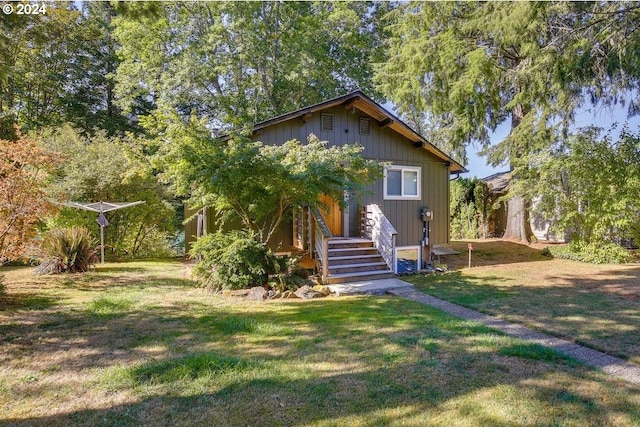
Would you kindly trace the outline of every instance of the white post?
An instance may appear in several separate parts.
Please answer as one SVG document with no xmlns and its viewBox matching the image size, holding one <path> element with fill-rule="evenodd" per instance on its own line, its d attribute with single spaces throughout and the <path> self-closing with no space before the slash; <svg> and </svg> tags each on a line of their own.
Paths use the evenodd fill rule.
<svg viewBox="0 0 640 427">
<path fill-rule="evenodd" d="M 104 226 L 100 224 L 101 245 L 101 264 L 104 264 Z"/>
<path fill-rule="evenodd" d="M 101 264 L 104 264 L 104 225 L 100 223 L 101 241 Z M 100 203 L 100 215 L 103 215 L 103 204 L 101 200 Z"/>
</svg>

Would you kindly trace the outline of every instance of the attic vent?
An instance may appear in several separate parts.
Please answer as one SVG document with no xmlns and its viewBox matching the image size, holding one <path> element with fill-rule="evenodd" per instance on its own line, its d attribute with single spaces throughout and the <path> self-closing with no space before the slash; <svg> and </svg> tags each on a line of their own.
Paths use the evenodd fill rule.
<svg viewBox="0 0 640 427">
<path fill-rule="evenodd" d="M 322 126 L 321 124 L 322 131 L 332 131 L 334 128 L 334 115 L 330 113 L 323 113 L 321 114 Z"/>
<path fill-rule="evenodd" d="M 359 130 L 361 135 L 370 135 L 370 119 L 368 118 L 360 118 L 359 125 Z"/>
</svg>

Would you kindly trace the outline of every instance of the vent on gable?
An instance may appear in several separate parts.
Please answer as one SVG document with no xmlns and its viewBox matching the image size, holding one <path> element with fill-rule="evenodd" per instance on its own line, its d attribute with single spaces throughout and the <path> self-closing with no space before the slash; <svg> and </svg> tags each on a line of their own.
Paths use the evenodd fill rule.
<svg viewBox="0 0 640 427">
<path fill-rule="evenodd" d="M 333 131 L 334 127 L 334 115 L 330 113 L 322 113 L 321 116 L 321 120 L 322 122 L 321 127 L 322 131 Z"/>
<path fill-rule="evenodd" d="M 361 135 L 370 135 L 370 119 L 368 118 L 360 118 L 359 123 L 359 131 Z"/>
</svg>

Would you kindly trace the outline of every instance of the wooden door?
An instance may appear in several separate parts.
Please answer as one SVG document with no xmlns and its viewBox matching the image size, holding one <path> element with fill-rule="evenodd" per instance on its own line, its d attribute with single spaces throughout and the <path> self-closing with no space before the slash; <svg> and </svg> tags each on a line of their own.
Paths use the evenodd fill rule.
<svg viewBox="0 0 640 427">
<path fill-rule="evenodd" d="M 333 236 L 343 236 L 343 210 L 339 203 L 329 196 L 324 194 L 320 195 L 320 201 L 327 207 L 325 208 L 321 207 L 320 209 L 329 229 Z"/>
</svg>

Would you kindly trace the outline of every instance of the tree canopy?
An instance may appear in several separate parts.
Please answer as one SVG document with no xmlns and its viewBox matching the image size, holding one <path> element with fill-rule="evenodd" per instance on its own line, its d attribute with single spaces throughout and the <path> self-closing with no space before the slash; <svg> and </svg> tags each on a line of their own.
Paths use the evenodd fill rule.
<svg viewBox="0 0 640 427">
<path fill-rule="evenodd" d="M 476 143 L 485 148 L 492 164 L 509 164 L 516 181 L 535 174 L 527 160 L 527 154 L 549 150 L 556 140 L 565 138 L 576 111 L 586 102 L 616 103 L 625 91 L 637 87 L 640 36 L 629 29 L 636 28 L 638 11 L 635 4 L 614 3 L 576 4 L 563 2 L 411 2 L 402 5 L 389 14 L 389 60 L 377 66 L 375 79 L 381 90 L 395 102 L 402 115 L 444 149 L 453 152 L 464 162 L 467 144 Z M 517 191 L 511 191 L 506 237 L 527 240 L 531 234 L 528 228 L 527 203 Z M 510 122 L 511 131 L 504 140 L 490 147 L 490 134 L 505 122 Z"/>
<path fill-rule="evenodd" d="M 122 61 L 117 71 L 117 90 L 120 106 L 130 109 L 132 100 L 142 98 L 153 104 L 159 112 L 176 112 L 186 117 L 192 114 L 209 119 L 211 126 L 227 129 L 241 127 L 339 95 L 357 87 L 375 94 L 371 80 L 373 60 L 380 56 L 380 38 L 375 20 L 385 5 L 360 2 L 191 2 L 187 3 L 129 3 L 122 5 L 122 12 L 115 20 L 115 36 L 120 46 L 118 54 Z M 153 116 L 152 124 L 160 117 Z"/>
<path fill-rule="evenodd" d="M 161 158 L 166 162 L 164 178 L 172 183 L 176 193 L 190 197 L 190 204 L 195 209 L 211 207 L 221 216 L 220 220 L 238 219 L 244 228 L 256 234 L 261 241 L 268 242 L 278 228 L 284 217 L 291 209 L 307 205 L 318 205 L 320 194 L 327 194 L 338 200 L 342 199 L 343 191 L 358 194 L 364 192 L 367 183 L 382 175 L 383 164 L 361 157 L 362 146 L 354 145 L 328 147 L 326 141 L 321 141 L 314 135 L 310 135 L 306 144 L 296 140 L 291 140 L 277 146 L 267 146 L 243 137 L 233 137 L 221 140 L 214 140 L 204 126 L 199 127 L 194 124 L 176 132 L 173 143 L 165 146 L 168 151 Z"/>
<path fill-rule="evenodd" d="M 37 234 L 37 225 L 42 218 L 55 212 L 56 208 L 49 200 L 45 191 L 46 182 L 60 159 L 58 155 L 43 149 L 36 141 L 23 135 L 18 131 L 16 141 L 0 139 L 0 265 L 23 256 L 33 236 Z"/>
</svg>

